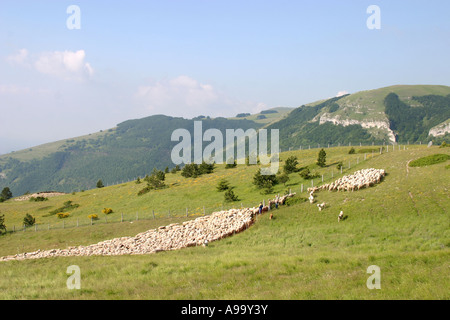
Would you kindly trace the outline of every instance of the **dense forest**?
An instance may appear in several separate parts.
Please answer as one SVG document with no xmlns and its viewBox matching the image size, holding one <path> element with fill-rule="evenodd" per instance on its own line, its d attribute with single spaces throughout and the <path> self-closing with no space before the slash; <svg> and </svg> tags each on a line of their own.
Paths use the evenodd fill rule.
<svg viewBox="0 0 450 320">
<path fill-rule="evenodd" d="M 444 96 L 430 95 L 418 97 L 412 97 L 412 100 L 418 102 L 422 105 L 413 107 L 404 102 L 399 99 L 398 95 L 394 93 L 390 93 L 384 100 L 385 108 L 385 112 L 389 119 L 390 127 L 396 135 L 397 141 L 401 143 L 421 141 L 427 141 L 430 129 L 446 120 L 450 118 L 450 95 Z"/>
</svg>

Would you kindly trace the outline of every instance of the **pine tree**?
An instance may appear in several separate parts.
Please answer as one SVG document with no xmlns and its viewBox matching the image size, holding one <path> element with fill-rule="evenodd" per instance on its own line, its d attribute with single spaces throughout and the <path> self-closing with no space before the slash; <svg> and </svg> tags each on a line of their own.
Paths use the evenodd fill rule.
<svg viewBox="0 0 450 320">
<path fill-rule="evenodd" d="M 96 187 L 97 185 L 97 188 L 103 188 L 104 186 L 102 180 L 100 180 L 102 179 L 98 180 Z"/>
<path fill-rule="evenodd" d="M 323 167 L 326 165 L 326 153 L 324 149 L 321 149 L 318 155 L 317 164 L 318 166 Z"/>
</svg>

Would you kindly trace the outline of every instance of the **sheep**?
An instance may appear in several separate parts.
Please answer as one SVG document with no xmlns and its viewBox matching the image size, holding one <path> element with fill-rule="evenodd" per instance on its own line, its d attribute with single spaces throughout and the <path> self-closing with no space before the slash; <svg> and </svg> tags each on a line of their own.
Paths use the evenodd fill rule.
<svg viewBox="0 0 450 320">
<path fill-rule="evenodd" d="M 339 223 L 342 219 L 343 220 L 344 215 L 343 217 L 343 211 L 340 211 L 340 213 L 338 217 L 338 221 Z"/>
<path fill-rule="evenodd" d="M 319 209 L 319 211 L 321 211 L 326 207 L 326 203 L 320 203 L 322 204 L 317 204 L 317 206 Z"/>
</svg>

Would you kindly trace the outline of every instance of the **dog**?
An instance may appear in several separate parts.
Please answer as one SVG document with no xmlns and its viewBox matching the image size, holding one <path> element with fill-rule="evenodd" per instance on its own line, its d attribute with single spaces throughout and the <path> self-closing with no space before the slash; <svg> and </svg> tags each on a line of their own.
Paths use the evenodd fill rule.
<svg viewBox="0 0 450 320">
<path fill-rule="evenodd" d="M 338 222 L 339 222 L 343 219 L 344 215 L 343 216 L 343 211 L 340 211 L 340 213 L 338 217 Z"/>
</svg>

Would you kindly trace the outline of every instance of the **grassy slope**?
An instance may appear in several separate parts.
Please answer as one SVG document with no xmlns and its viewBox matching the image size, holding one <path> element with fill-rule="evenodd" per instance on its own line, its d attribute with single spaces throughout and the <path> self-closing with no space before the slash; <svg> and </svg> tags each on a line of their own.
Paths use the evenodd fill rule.
<svg viewBox="0 0 450 320">
<path fill-rule="evenodd" d="M 446 163 L 420 168 L 406 168 L 407 161 L 436 153 L 450 153 L 442 149 L 410 146 L 408 150 L 387 153 L 353 167 L 350 171 L 368 167 L 385 168 L 389 174 L 383 183 L 373 188 L 351 193 L 319 193 L 318 200 L 328 202 L 331 206 L 319 214 L 316 207 L 306 203 L 280 209 L 275 214 L 276 220 L 269 220 L 267 215 L 258 218 L 258 222 L 246 232 L 212 244 L 208 248 L 199 247 L 145 256 L 89 257 L 55 258 L 31 261 L 0 262 L 0 299 L 7 299 L 239 299 L 450 299 L 448 273 L 450 253 L 449 211 L 449 185 L 450 171 L 445 169 Z M 106 206 L 112 207 L 118 212 L 126 207 L 133 211 L 140 207 L 157 207 L 168 201 L 178 207 L 188 203 L 193 207 L 199 207 L 205 202 L 211 205 L 220 203 L 223 195 L 212 190 L 220 177 L 227 177 L 244 203 L 257 203 L 263 197 L 249 184 L 256 167 L 239 166 L 231 170 L 219 168 L 215 174 L 194 180 L 168 175 L 168 183 L 180 183 L 176 187 L 147 195 L 146 199 L 134 196 L 140 186 L 133 184 L 122 185 L 65 196 L 42 203 L 15 203 L 9 201 L 0 205 L 0 211 L 5 214 L 6 222 L 22 219 L 25 212 L 35 212 L 32 206 L 57 205 L 69 199 L 81 204 L 69 219 L 95 212 Z M 0 237 L 0 255 L 27 251 L 93 243 L 114 237 L 135 234 L 158 225 L 171 223 L 176 218 L 159 218 L 152 220 L 98 225 L 60 230 L 19 232 Z M 74 264 L 81 267 L 82 290 L 74 291 L 66 289 L 67 267 Z M 327 149 L 328 163 L 354 161 L 362 155 L 347 155 L 348 148 Z M 368 290 L 366 268 L 371 265 L 378 265 L 381 269 L 381 290 Z M 301 166 L 315 162 L 317 149 L 283 153 L 282 159 L 294 153 L 300 158 Z M 287 187 L 298 189 L 303 180 L 293 173 Z M 349 218 L 338 224 L 337 215 L 341 209 Z M 334 165 L 318 172 L 327 173 L 334 169 Z M 278 186 L 276 192 L 284 190 L 284 186 Z"/>
</svg>

